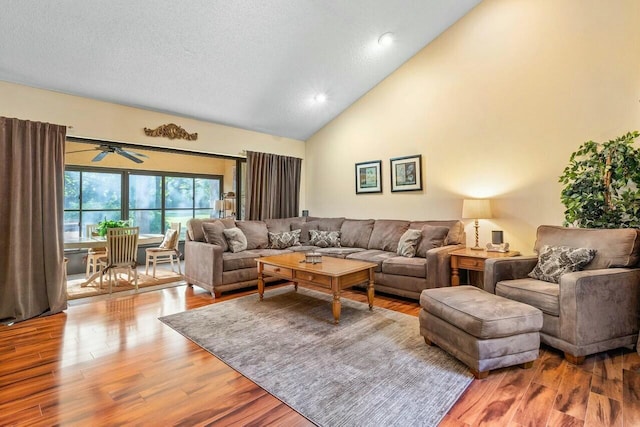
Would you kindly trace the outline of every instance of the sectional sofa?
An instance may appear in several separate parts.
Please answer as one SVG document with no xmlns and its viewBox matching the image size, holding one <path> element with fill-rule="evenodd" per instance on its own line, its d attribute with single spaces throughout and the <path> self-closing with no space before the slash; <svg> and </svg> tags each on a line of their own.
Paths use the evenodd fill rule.
<svg viewBox="0 0 640 427">
<path fill-rule="evenodd" d="M 375 271 L 375 289 L 379 291 L 418 300 L 423 289 L 450 285 L 450 252 L 464 247 L 466 238 L 462 222 L 458 220 L 425 221 L 356 219 L 336 218 L 295 217 L 259 221 L 236 221 L 232 219 L 192 219 L 188 222 L 185 246 L 185 280 L 190 285 L 196 285 L 209 291 L 214 297 L 223 292 L 257 285 L 256 258 L 296 251 L 316 251 L 328 256 L 369 261 L 377 264 Z M 246 238 L 246 249 L 229 246 L 228 235 L 240 234 Z M 408 235 L 419 238 L 415 247 L 415 255 L 405 252 Z M 339 246 L 336 241 L 322 239 L 328 235 L 339 238 Z M 400 239 L 404 256 L 398 254 Z M 278 279 L 267 277 L 266 281 Z"/>
</svg>

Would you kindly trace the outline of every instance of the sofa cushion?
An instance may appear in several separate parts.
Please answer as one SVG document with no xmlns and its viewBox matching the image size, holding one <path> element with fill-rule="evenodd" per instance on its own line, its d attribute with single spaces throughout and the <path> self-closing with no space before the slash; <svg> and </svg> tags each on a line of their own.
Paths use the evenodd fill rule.
<svg viewBox="0 0 640 427">
<path fill-rule="evenodd" d="M 545 245 L 541 249 L 536 266 L 528 275 L 531 278 L 553 283 L 558 283 L 562 274 L 577 271 L 592 260 L 596 253 L 596 249 L 580 248 L 573 248 L 565 246 L 553 246 Z"/>
<path fill-rule="evenodd" d="M 361 248 L 345 247 L 329 247 L 325 248 L 318 248 L 314 251 L 321 253 L 321 254 L 340 258 L 344 258 L 348 255 L 359 252 L 365 251 L 366 250 Z"/>
<path fill-rule="evenodd" d="M 446 238 L 450 230 L 445 226 L 440 226 L 424 225 L 420 231 L 421 233 L 421 238 L 417 250 L 417 256 L 424 258 L 426 258 L 428 250 L 443 246 Z"/>
<path fill-rule="evenodd" d="M 316 246 L 320 248 L 335 247 L 341 247 L 340 238 L 340 231 L 331 231 L 309 230 L 310 236 L 309 244 Z"/>
<path fill-rule="evenodd" d="M 202 222 L 203 233 L 205 238 L 206 243 L 217 245 L 222 247 L 224 252 L 229 250 L 227 242 L 223 232 L 225 228 L 224 224 L 220 221 L 215 221 L 211 222 Z"/>
<path fill-rule="evenodd" d="M 204 233 L 203 234 L 202 224 L 206 222 L 210 222 L 221 221 L 226 228 L 230 228 L 235 227 L 235 220 L 230 218 L 224 219 L 213 219 L 193 218 L 187 221 L 187 233 L 190 240 L 194 241 L 205 242 Z"/>
<path fill-rule="evenodd" d="M 392 252 L 396 253 L 400 238 L 409 227 L 409 222 L 400 220 L 376 220 L 369 240 L 368 249 L 375 249 Z"/>
<path fill-rule="evenodd" d="M 597 253 L 591 262 L 584 267 L 585 270 L 619 267 L 630 267 L 636 265 L 640 259 L 640 231 L 636 229 L 587 229 L 542 225 L 537 229 L 537 237 L 534 249 L 538 254 L 544 245 L 557 246 L 566 246 L 578 248 L 589 248 L 596 249 Z"/>
<path fill-rule="evenodd" d="M 382 273 L 421 278 L 426 278 L 426 259 L 417 257 L 408 258 L 403 256 L 394 256 L 396 257 L 391 257 L 383 261 L 381 268 Z"/>
<path fill-rule="evenodd" d="M 296 246 L 300 245 L 300 236 L 301 230 L 294 230 L 292 231 L 288 231 L 277 233 L 272 232 L 268 232 L 269 242 L 269 249 L 284 249 L 288 248 L 292 246 Z"/>
<path fill-rule="evenodd" d="M 291 217 L 290 218 L 268 219 L 264 220 L 269 232 L 278 233 L 289 231 L 296 229 L 300 229 L 300 226 L 292 227 L 292 224 L 301 224 L 305 222 L 303 217 Z"/>
<path fill-rule="evenodd" d="M 356 248 L 368 248 L 368 244 L 373 228 L 375 222 L 373 219 L 361 220 L 355 220 L 345 219 L 341 226 L 341 246 L 353 247 Z"/>
<path fill-rule="evenodd" d="M 399 241 L 397 250 L 397 254 L 401 256 L 410 258 L 415 256 L 418 244 L 422 234 L 421 230 L 407 229 L 401 237 Z"/>
<path fill-rule="evenodd" d="M 374 249 L 370 249 L 348 255 L 346 258 L 351 259 L 365 261 L 374 263 L 378 264 L 374 271 L 377 272 L 381 272 L 381 267 L 383 262 L 388 259 L 397 256 L 396 252 L 391 252 L 380 250 Z"/>
<path fill-rule="evenodd" d="M 303 245 L 299 246 L 294 246 L 287 248 L 288 251 L 295 252 L 310 252 L 318 250 L 319 248 L 315 246 L 307 245 Z"/>
<path fill-rule="evenodd" d="M 266 249 L 256 249 L 246 252 L 250 252 L 254 254 L 255 254 L 256 259 L 258 257 L 264 257 L 284 254 L 293 252 L 287 249 L 272 249 L 268 248 Z"/>
<path fill-rule="evenodd" d="M 240 228 L 246 237 L 247 243 L 247 249 L 263 249 L 269 247 L 268 232 L 266 224 L 262 221 L 256 221 L 252 220 L 250 221 L 237 221 L 237 227 Z"/>
<path fill-rule="evenodd" d="M 223 232 L 226 239 L 230 251 L 235 253 L 243 251 L 247 249 L 247 240 L 241 229 L 237 227 L 233 227 L 235 228 L 225 229 Z"/>
<path fill-rule="evenodd" d="M 410 224 L 410 228 L 415 229 L 422 229 L 423 226 L 428 225 L 437 227 L 442 226 L 447 227 L 448 231 L 447 236 L 444 241 L 444 245 L 465 244 L 464 224 L 459 220 L 430 220 L 428 221 L 412 221 Z"/>
<path fill-rule="evenodd" d="M 539 309 L 545 313 L 554 316 L 559 316 L 559 285 L 555 283 L 551 283 L 534 279 L 529 278 L 525 279 L 519 279 L 502 281 L 497 283 L 495 289 L 495 294 L 501 296 L 533 306 Z"/>
<path fill-rule="evenodd" d="M 256 263 L 255 259 L 259 257 L 259 254 L 257 254 L 252 251 L 245 251 L 247 250 L 235 253 L 231 252 L 227 252 L 223 253 L 223 271 L 229 271 L 246 268 L 256 267 Z"/>
<path fill-rule="evenodd" d="M 318 223 L 318 230 L 325 231 L 340 231 L 342 224 L 346 218 L 340 217 L 338 218 L 316 218 L 312 221 Z M 312 220 L 308 217 L 307 221 L 309 222 Z"/>
<path fill-rule="evenodd" d="M 309 230 L 318 230 L 319 223 L 315 221 L 303 223 L 300 224 L 301 235 L 300 233 L 300 243 L 303 245 L 308 244 L 310 237 Z M 295 223 L 291 225 L 294 227 L 299 224 Z"/>
</svg>

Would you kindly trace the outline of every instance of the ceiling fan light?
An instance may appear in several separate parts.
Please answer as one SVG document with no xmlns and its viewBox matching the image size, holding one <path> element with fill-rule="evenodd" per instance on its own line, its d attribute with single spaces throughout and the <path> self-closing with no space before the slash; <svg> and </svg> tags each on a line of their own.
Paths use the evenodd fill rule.
<svg viewBox="0 0 640 427">
<path fill-rule="evenodd" d="M 385 47 L 389 46 L 393 43 L 394 39 L 393 34 L 394 33 L 388 32 L 381 35 L 378 40 L 378 44 Z"/>
</svg>

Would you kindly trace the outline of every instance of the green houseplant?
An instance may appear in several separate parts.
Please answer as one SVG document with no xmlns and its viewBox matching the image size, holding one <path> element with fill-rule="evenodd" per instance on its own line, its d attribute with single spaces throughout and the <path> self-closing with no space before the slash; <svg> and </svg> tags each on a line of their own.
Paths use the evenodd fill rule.
<svg viewBox="0 0 640 427">
<path fill-rule="evenodd" d="M 99 236 L 106 236 L 108 228 L 120 228 L 130 226 L 129 221 L 121 220 L 109 220 L 105 218 L 103 221 L 98 222 L 96 230 Z"/>
<path fill-rule="evenodd" d="M 640 149 L 634 147 L 634 141 L 640 134 L 637 130 L 603 143 L 588 141 L 581 145 L 577 151 L 571 154 L 568 166 L 564 170 L 558 181 L 564 185 L 561 194 L 561 200 L 566 209 L 564 225 L 591 228 L 640 228 Z"/>
</svg>

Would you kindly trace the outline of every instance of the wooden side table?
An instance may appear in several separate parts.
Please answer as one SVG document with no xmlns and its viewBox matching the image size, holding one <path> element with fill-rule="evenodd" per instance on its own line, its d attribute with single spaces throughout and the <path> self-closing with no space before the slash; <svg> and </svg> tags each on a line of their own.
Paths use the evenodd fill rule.
<svg viewBox="0 0 640 427">
<path fill-rule="evenodd" d="M 465 248 L 451 252 L 451 286 L 458 286 L 460 283 L 459 269 L 463 269 L 480 272 L 484 272 L 484 268 L 485 260 L 492 258 L 498 258 L 511 257 L 520 255 L 520 252 L 516 251 L 502 252 L 488 252 L 485 250 L 473 250 L 469 248 Z M 482 283 L 482 278 L 480 280 Z"/>
</svg>

